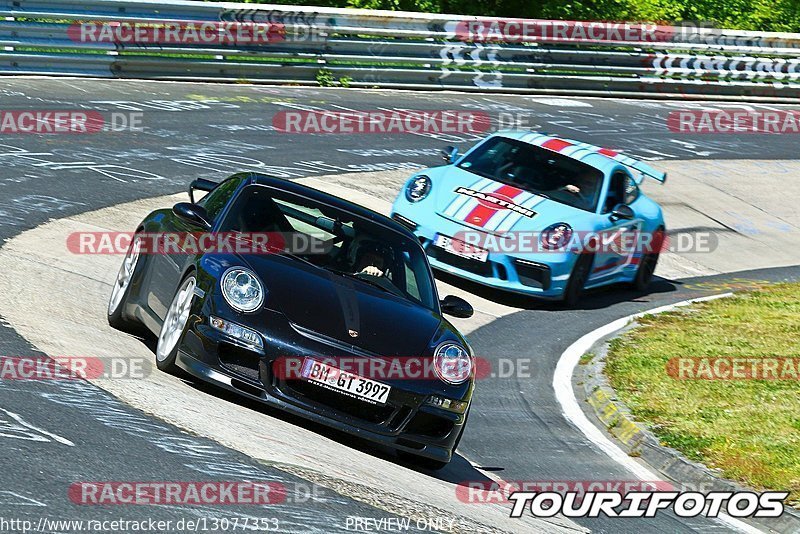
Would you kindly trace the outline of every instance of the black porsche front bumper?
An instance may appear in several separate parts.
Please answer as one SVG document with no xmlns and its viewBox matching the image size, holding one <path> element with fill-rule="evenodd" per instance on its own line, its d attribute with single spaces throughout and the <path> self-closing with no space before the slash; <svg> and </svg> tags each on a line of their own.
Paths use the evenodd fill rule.
<svg viewBox="0 0 800 534">
<path fill-rule="evenodd" d="M 453 448 L 465 424 L 465 414 L 425 404 L 429 397 L 435 396 L 468 402 L 473 387 L 469 383 L 455 389 L 435 380 L 402 380 L 384 381 L 393 387 L 385 404 L 373 404 L 326 389 L 303 379 L 274 372 L 273 362 L 279 357 L 296 358 L 341 356 L 341 350 L 302 334 L 280 314 L 266 311 L 268 328 L 258 328 L 264 342 L 264 351 L 243 344 L 210 326 L 206 315 L 192 316 L 175 363 L 191 375 L 244 396 L 347 433 L 399 450 L 443 462 L 450 461 Z"/>
</svg>

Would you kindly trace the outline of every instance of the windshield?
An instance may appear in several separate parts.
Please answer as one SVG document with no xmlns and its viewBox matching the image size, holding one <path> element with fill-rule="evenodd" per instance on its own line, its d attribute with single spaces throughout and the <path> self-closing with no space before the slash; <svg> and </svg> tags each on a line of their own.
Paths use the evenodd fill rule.
<svg viewBox="0 0 800 534">
<path fill-rule="evenodd" d="M 520 188 L 570 206 L 592 212 L 596 210 L 598 199 L 603 181 L 603 172 L 586 164 L 549 150 L 516 140 L 502 137 L 493 137 L 477 147 L 459 163 L 458 167 L 472 173 Z"/>
<path fill-rule="evenodd" d="M 253 234 L 263 233 L 279 235 L 285 254 L 317 267 L 360 282 L 384 292 L 412 300 L 432 310 L 436 310 L 436 296 L 425 254 L 418 242 L 372 221 L 354 215 L 346 211 L 302 197 L 276 191 L 265 186 L 249 185 L 242 190 L 221 224 L 220 231 Z"/>
</svg>

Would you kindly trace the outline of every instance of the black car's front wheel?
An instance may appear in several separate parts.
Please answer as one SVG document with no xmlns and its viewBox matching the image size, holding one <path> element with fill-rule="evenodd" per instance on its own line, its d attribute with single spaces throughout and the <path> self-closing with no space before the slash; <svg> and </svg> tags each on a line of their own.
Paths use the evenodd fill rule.
<svg viewBox="0 0 800 534">
<path fill-rule="evenodd" d="M 108 324 L 116 329 L 131 333 L 138 331 L 139 324 L 125 316 L 125 312 L 133 280 L 140 273 L 142 266 L 142 245 L 141 240 L 135 237 L 128 250 L 119 271 L 115 281 L 112 286 L 112 292 L 109 299 L 107 314 Z"/>
<path fill-rule="evenodd" d="M 174 374 L 177 370 L 175 363 L 180 343 L 183 337 L 188 322 L 194 295 L 194 291 L 197 283 L 194 274 L 190 274 L 181 283 L 168 310 L 159 334 L 156 350 L 156 365 L 160 370 Z"/>
</svg>

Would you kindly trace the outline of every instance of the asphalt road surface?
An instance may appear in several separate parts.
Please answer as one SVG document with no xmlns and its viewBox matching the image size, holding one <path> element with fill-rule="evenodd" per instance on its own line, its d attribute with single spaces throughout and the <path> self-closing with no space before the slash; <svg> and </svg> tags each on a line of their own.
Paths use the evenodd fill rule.
<svg viewBox="0 0 800 534">
<path fill-rule="evenodd" d="M 469 95 L 125 81 L 24 79 L 0 79 L 0 99 L 2 110 L 87 110 L 99 112 L 106 121 L 141 121 L 142 130 L 50 135 L 0 133 L 3 170 L 0 174 L 0 238 L 4 241 L 47 221 L 137 199 L 182 191 L 193 177 L 217 179 L 239 170 L 253 170 L 291 179 L 318 175 L 409 168 L 439 163 L 439 148 L 448 143 L 464 149 L 484 134 L 288 134 L 274 130 L 273 116 L 286 110 L 465 110 L 486 113 L 493 129 L 514 119 L 519 125 L 615 148 L 646 159 L 790 159 L 798 156 L 791 136 L 676 135 L 665 126 L 670 110 L 712 106 L 704 104 L 538 97 Z M 238 452 L 184 432 L 120 402 L 92 384 L 72 382 L 1 381 L 0 386 L 0 437 L 5 451 L 0 477 L 0 514 L 2 518 L 102 519 L 150 517 L 167 520 L 236 517 L 276 518 L 281 531 L 346 531 L 347 517 L 399 518 L 364 502 L 315 485 L 301 477 L 259 463 Z M 520 309 L 469 334 L 477 353 L 490 360 L 533 354 L 538 358 L 530 379 L 488 378 L 479 384 L 468 430 L 458 451 L 464 455 L 435 476 L 455 483 L 490 474 L 508 480 L 626 480 L 632 476 L 597 449 L 563 417 L 552 390 L 552 374 L 561 351 L 586 332 L 631 313 L 724 290 L 729 274 L 702 280 L 657 281 L 647 295 L 606 291 L 588 296 L 579 309 L 566 311 L 516 298 L 488 294 L 484 289 L 446 277 L 444 281 Z M 219 480 L 268 480 L 286 487 L 286 504 L 266 507 L 125 507 L 124 513 L 117 507 L 78 506 L 68 498 L 68 488 L 76 482 L 98 480 Z M 578 520 L 579 524 L 599 532 L 678 532 L 727 530 L 719 522 L 662 515 L 650 520 Z M 32 356 L 38 352 L 10 327 L 0 327 L 0 355 Z M 784 268 L 735 275 L 756 280 L 797 279 L 798 269 Z M 31 279 L 28 291 L 49 291 Z M 52 526 L 46 531 L 71 532 L 77 528 Z M 216 391 L 199 388 L 197 395 L 220 394 Z M 309 490 L 320 492 L 316 499 L 306 499 Z"/>
</svg>

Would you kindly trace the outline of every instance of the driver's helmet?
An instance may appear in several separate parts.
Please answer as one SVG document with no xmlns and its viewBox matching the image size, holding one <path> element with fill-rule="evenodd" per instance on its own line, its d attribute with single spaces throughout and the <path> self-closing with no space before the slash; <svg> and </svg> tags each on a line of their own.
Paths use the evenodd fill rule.
<svg viewBox="0 0 800 534">
<path fill-rule="evenodd" d="M 367 238 L 355 241 L 351 245 L 348 256 L 356 272 L 362 269 L 368 265 L 360 265 L 364 260 L 367 255 L 372 255 L 382 259 L 382 265 L 376 266 L 383 270 L 389 267 L 391 260 L 393 256 L 391 247 L 373 239 Z"/>
</svg>

